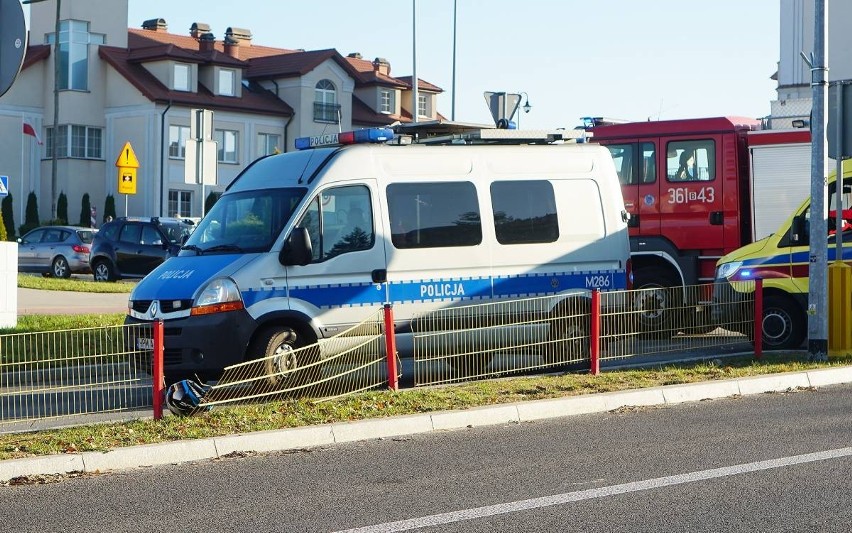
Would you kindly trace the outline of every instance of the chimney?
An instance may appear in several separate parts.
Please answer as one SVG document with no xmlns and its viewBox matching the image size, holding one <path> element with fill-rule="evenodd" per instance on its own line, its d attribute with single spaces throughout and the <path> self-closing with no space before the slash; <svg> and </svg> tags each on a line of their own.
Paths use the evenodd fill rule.
<svg viewBox="0 0 852 533">
<path fill-rule="evenodd" d="M 143 22 L 142 27 L 143 29 L 148 30 L 159 32 L 167 32 L 167 24 L 164 18 L 157 18 L 155 19 L 150 19 Z"/>
<path fill-rule="evenodd" d="M 215 41 L 215 37 L 212 33 L 208 32 L 203 34 L 199 38 L 199 51 L 204 52 L 209 52 L 214 50 Z"/>
<path fill-rule="evenodd" d="M 374 72 L 375 72 L 389 76 L 390 74 L 390 63 L 384 58 L 378 57 L 372 62 Z"/>
<path fill-rule="evenodd" d="M 349 53 L 347 57 L 357 59 L 362 59 L 362 54 L 358 52 L 351 52 L 353 53 Z"/>
<path fill-rule="evenodd" d="M 224 40 L 224 50 L 225 54 L 236 59 L 239 59 L 240 53 L 239 54 L 240 43 L 232 37 L 226 36 Z"/>
<path fill-rule="evenodd" d="M 210 25 L 205 23 L 194 22 L 190 28 L 190 33 L 191 37 L 197 40 L 204 34 L 211 31 Z"/>
<path fill-rule="evenodd" d="M 226 37 L 230 37 L 235 42 L 237 46 L 251 46 L 252 32 L 248 29 L 233 27 L 228 27 L 225 34 Z"/>
</svg>

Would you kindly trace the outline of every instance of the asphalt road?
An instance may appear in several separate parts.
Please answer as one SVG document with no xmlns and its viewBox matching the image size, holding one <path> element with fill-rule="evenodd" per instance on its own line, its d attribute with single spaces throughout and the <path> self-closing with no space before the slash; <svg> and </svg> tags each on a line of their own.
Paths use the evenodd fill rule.
<svg viewBox="0 0 852 533">
<path fill-rule="evenodd" d="M 852 472 L 852 449 L 848 448 L 852 429 L 852 386 L 836 386 L 814 390 L 700 402 L 664 408 L 626 409 L 608 413 L 349 444 L 284 454 L 242 457 L 71 479 L 54 484 L 0 488 L 0 520 L 4 530 L 17 532 L 82 531 L 336 531 L 358 528 L 364 532 L 405 530 L 477 532 L 796 531 L 848 531 L 852 518 L 850 476 Z"/>
</svg>

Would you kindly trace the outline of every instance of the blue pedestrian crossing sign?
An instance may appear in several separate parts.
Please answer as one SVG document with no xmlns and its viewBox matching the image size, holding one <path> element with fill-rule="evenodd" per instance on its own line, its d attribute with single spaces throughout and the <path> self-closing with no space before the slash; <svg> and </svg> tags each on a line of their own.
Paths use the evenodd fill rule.
<svg viewBox="0 0 852 533">
<path fill-rule="evenodd" d="M 3 175 L 5 176 L 0 176 L 0 197 L 4 197 L 8 196 L 9 192 L 8 185 L 8 176 Z"/>
</svg>

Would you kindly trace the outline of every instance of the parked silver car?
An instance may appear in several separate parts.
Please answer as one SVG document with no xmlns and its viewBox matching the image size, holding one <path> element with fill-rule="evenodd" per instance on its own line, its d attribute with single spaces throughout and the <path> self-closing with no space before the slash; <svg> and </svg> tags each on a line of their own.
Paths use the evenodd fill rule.
<svg viewBox="0 0 852 533">
<path fill-rule="evenodd" d="M 44 226 L 32 230 L 17 240 L 18 244 L 18 272 L 32 272 L 41 273 L 47 277 L 68 278 L 73 273 L 91 273 L 89 256 L 94 235 L 97 230 L 91 228 L 70 226 Z"/>
</svg>

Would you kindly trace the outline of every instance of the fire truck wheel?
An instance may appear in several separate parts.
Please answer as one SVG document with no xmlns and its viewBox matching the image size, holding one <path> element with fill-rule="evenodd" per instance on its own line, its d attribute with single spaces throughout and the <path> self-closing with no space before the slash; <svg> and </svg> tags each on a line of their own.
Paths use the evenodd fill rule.
<svg viewBox="0 0 852 533">
<path fill-rule="evenodd" d="M 762 326 L 762 337 L 763 347 L 768 350 L 791 349 L 798 349 L 805 339 L 807 318 L 798 304 L 790 298 L 778 295 L 769 295 L 764 299 Z"/>
<path fill-rule="evenodd" d="M 680 280 L 672 273 L 664 269 L 652 266 L 637 269 L 634 273 L 634 294 L 633 307 L 638 313 L 640 331 L 649 336 L 656 338 L 668 338 L 676 333 L 676 312 L 672 308 L 679 306 L 678 302 L 682 300 L 682 290 L 680 286 Z"/>
</svg>

